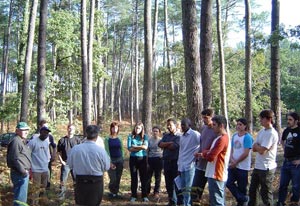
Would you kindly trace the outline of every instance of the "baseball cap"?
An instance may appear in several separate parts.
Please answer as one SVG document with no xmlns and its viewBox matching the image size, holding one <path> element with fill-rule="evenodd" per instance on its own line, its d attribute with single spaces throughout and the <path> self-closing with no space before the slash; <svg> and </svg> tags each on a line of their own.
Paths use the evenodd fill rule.
<svg viewBox="0 0 300 206">
<path fill-rule="evenodd" d="M 25 122 L 19 122 L 16 127 L 17 129 L 24 130 L 29 130 L 30 129 L 27 123 Z"/>
<path fill-rule="evenodd" d="M 40 131 L 46 130 L 45 131 L 51 132 L 51 131 L 48 127 L 44 126 L 40 128 Z"/>
</svg>

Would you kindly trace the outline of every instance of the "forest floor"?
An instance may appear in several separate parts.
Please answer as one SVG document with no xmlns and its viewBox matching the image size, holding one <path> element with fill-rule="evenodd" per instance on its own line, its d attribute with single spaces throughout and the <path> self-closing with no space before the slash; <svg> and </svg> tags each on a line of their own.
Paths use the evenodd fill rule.
<svg viewBox="0 0 300 206">
<path fill-rule="evenodd" d="M 128 157 L 125 162 L 120 191 L 122 195 L 120 199 L 110 199 L 108 196 L 109 192 L 108 189 L 108 185 L 109 179 L 107 174 L 104 175 L 104 194 L 101 206 L 112 206 L 135 205 L 143 206 L 144 205 L 149 205 L 153 206 L 166 205 L 168 202 L 163 173 L 162 178 L 160 198 L 156 200 L 151 194 L 149 197 L 150 202 L 147 203 L 141 202 L 141 198 L 138 198 L 138 201 L 134 203 L 129 202 L 130 196 L 130 176 L 128 162 Z M 62 206 L 75 205 L 74 197 L 74 193 L 71 179 L 69 176 L 66 196 L 64 200 L 60 200 L 58 197 L 59 191 L 59 187 L 60 165 L 58 161 L 56 161 L 53 166 L 53 173 L 51 181 L 51 187 L 48 191 L 46 197 L 40 200 L 40 206 Z M 10 174 L 9 169 L 6 165 L 6 155 L 7 149 L 2 147 L 0 150 L 0 206 L 12 205 L 12 200 L 13 196 L 12 189 L 12 184 L 10 180 Z M 274 202 L 278 201 L 277 200 L 278 192 L 278 187 L 280 175 L 280 168 L 282 164 L 283 154 L 281 146 L 278 146 L 278 152 L 277 159 L 278 165 L 273 185 L 274 197 Z M 195 205 L 209 206 L 208 198 L 209 199 L 207 186 L 206 188 L 201 201 Z M 226 188 L 226 206 L 236 205 L 236 203 L 230 192 Z M 31 187 L 29 186 L 29 201 L 32 193 L 34 192 L 30 190 Z M 250 182 L 251 177 L 251 171 L 248 178 Z M 126 135 L 121 135 L 124 137 Z M 124 144 L 127 142 L 125 140 Z"/>
</svg>

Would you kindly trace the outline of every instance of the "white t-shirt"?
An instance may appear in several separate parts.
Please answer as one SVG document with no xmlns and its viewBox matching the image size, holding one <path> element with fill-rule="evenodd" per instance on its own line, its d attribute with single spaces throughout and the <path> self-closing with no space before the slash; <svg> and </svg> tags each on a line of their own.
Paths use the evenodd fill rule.
<svg viewBox="0 0 300 206">
<path fill-rule="evenodd" d="M 233 159 L 237 160 L 244 152 L 244 149 L 250 149 L 252 148 L 253 140 L 252 141 L 252 136 L 248 133 L 242 136 L 239 136 L 238 133 L 235 133 L 232 138 L 232 155 Z M 236 168 L 242 169 L 243 170 L 247 170 L 249 171 L 251 167 L 251 150 L 250 150 L 248 156 L 242 161 L 237 164 Z"/>
<path fill-rule="evenodd" d="M 29 141 L 28 145 L 32 152 L 31 154 L 32 160 L 32 172 L 48 172 L 48 164 L 51 158 L 49 148 L 49 140 L 47 139 L 43 141 L 40 138 L 36 137 L 38 138 L 33 138 L 33 139 Z"/>
<path fill-rule="evenodd" d="M 260 145 L 261 146 L 266 148 L 269 150 L 264 154 L 262 155 L 257 152 L 255 162 L 255 167 L 256 169 L 265 170 L 271 170 L 276 168 L 277 167 L 276 158 L 278 139 L 278 134 L 276 130 L 272 127 L 269 129 L 264 129 L 260 130 L 255 141 L 255 143 L 259 143 Z"/>
</svg>

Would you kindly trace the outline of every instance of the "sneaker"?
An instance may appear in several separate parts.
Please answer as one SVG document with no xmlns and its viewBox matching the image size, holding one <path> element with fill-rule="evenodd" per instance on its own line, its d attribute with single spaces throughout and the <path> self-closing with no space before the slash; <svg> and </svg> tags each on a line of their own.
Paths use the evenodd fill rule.
<svg viewBox="0 0 300 206">
<path fill-rule="evenodd" d="M 61 191 L 63 192 L 60 192 L 58 196 L 59 200 L 64 200 L 65 198 L 65 191 Z"/>
<path fill-rule="evenodd" d="M 133 197 L 131 197 L 130 200 L 130 202 L 136 202 L 137 198 Z"/>
<path fill-rule="evenodd" d="M 145 202 L 149 202 L 149 199 L 146 197 L 144 197 L 142 201 Z"/>
</svg>

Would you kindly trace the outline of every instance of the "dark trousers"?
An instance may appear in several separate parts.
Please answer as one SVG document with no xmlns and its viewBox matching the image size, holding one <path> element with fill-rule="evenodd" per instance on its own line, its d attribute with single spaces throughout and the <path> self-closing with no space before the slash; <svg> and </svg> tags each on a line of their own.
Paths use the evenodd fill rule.
<svg viewBox="0 0 300 206">
<path fill-rule="evenodd" d="M 120 182 L 123 170 L 123 158 L 120 159 L 120 158 L 117 159 L 111 158 L 111 161 L 115 166 L 117 168 L 113 169 L 109 169 L 108 172 L 109 178 L 110 180 L 109 185 L 109 189 L 112 194 L 117 194 L 119 191 L 120 186 Z"/>
<path fill-rule="evenodd" d="M 80 175 L 79 175 L 76 176 L 75 197 L 75 201 L 77 205 L 96 206 L 100 205 L 101 201 L 102 201 L 103 191 L 103 176 Z"/>
<path fill-rule="evenodd" d="M 248 177 L 248 172 L 249 171 L 236 168 L 231 168 L 233 169 L 228 169 L 228 179 L 226 185 L 227 187 L 235 198 L 238 203 L 238 205 L 242 205 L 243 203 L 248 201 L 247 196 L 246 198 L 247 193 Z"/>
<path fill-rule="evenodd" d="M 192 194 L 192 200 L 201 199 L 203 192 L 207 182 L 207 177 L 205 177 L 205 171 L 196 169 L 193 181 L 192 188 L 194 188 Z"/>
<path fill-rule="evenodd" d="M 130 168 L 131 180 L 131 191 L 132 195 L 130 196 L 137 198 L 138 177 L 138 172 L 139 174 L 139 175 L 141 183 L 142 194 L 142 198 L 147 197 L 147 159 L 144 155 L 144 157 L 136 157 L 130 156 L 129 164 Z"/>
<path fill-rule="evenodd" d="M 280 180 L 280 185 L 279 189 L 278 202 L 283 204 L 281 205 L 283 205 L 286 200 L 288 191 L 288 187 L 291 180 L 292 186 L 292 195 L 290 199 L 291 202 L 298 202 L 300 197 L 299 198 L 300 192 L 300 166 L 298 165 L 293 164 L 293 163 L 294 162 L 285 160 L 281 169 Z"/>
<path fill-rule="evenodd" d="M 161 157 L 149 157 L 148 160 L 148 173 L 147 190 L 148 195 L 151 191 L 151 180 L 154 173 L 155 180 L 154 193 L 158 193 L 160 192 L 161 176 L 163 166 L 163 162 Z"/>
<path fill-rule="evenodd" d="M 252 173 L 251 181 L 249 191 L 249 201 L 248 206 L 257 206 L 258 204 L 258 197 L 259 189 L 260 187 L 260 192 L 261 198 L 265 206 L 272 206 L 273 204 L 273 196 L 272 185 L 274 177 L 275 169 L 271 170 L 264 170 L 254 169 Z"/>
<path fill-rule="evenodd" d="M 163 163 L 164 172 L 166 188 L 167 190 L 169 202 L 169 205 L 179 205 L 183 203 L 182 196 L 183 195 L 177 195 L 181 193 L 182 192 L 178 191 L 175 185 L 174 180 L 178 175 L 178 172 L 177 159 L 175 160 L 164 160 Z"/>
</svg>

